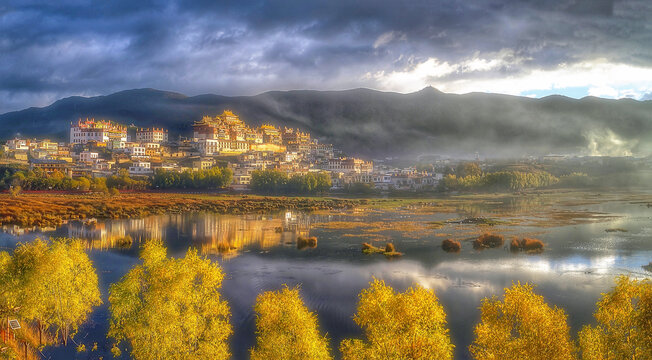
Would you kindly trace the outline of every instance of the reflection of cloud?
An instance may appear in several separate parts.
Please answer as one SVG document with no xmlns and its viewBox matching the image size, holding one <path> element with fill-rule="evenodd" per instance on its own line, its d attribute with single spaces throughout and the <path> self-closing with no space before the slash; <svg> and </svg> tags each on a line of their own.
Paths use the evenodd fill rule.
<svg viewBox="0 0 652 360">
<path fill-rule="evenodd" d="M 595 303 L 602 292 L 606 291 L 613 285 L 611 276 L 596 276 L 582 270 L 592 268 L 609 268 L 614 258 L 606 257 L 595 260 L 571 259 L 555 261 L 523 256 L 511 257 L 507 260 L 460 260 L 446 261 L 430 267 L 411 260 L 367 262 L 318 261 L 299 258 L 295 259 L 278 259 L 245 254 L 238 258 L 222 262 L 228 277 L 223 286 L 225 295 L 232 307 L 237 338 L 244 337 L 244 342 L 254 342 L 250 333 L 238 333 L 239 329 L 253 327 L 253 305 L 256 297 L 261 291 L 276 290 L 284 284 L 291 286 L 300 285 L 302 295 L 308 307 L 318 313 L 320 323 L 336 344 L 345 336 L 354 336 L 360 332 L 351 319 L 355 311 L 358 293 L 375 277 L 384 280 L 396 289 L 401 291 L 416 283 L 434 290 L 446 310 L 453 341 L 457 347 L 456 358 L 469 358 L 466 349 L 473 337 L 472 327 L 479 319 L 479 308 L 482 298 L 502 294 L 505 287 L 510 287 L 513 281 L 528 282 L 536 284 L 536 291 L 544 296 L 548 302 L 564 308 L 570 315 L 569 321 L 576 330 L 591 319 Z"/>
</svg>

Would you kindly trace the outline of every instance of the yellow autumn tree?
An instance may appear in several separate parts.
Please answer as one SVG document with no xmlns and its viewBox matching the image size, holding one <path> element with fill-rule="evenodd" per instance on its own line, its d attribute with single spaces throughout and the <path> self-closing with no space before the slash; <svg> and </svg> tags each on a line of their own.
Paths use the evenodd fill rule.
<svg viewBox="0 0 652 360">
<path fill-rule="evenodd" d="M 603 294 L 601 299 L 597 304 L 597 309 L 594 315 L 598 323 L 596 326 L 585 326 L 579 334 L 582 358 L 586 360 L 611 360 L 630 359 L 635 360 L 652 359 L 652 283 L 651 279 L 633 280 L 623 275 L 617 279 L 615 288 L 611 292 Z"/>
<path fill-rule="evenodd" d="M 374 279 L 371 283 L 369 288 L 365 289 L 360 293 L 358 306 L 354 321 L 363 328 L 366 340 L 354 339 L 344 339 L 340 345 L 340 350 L 345 360 L 364 359 L 378 360 L 383 359 L 452 359 L 454 346 L 451 342 L 444 309 L 439 303 L 434 291 L 418 286 L 410 288 L 403 293 L 397 293 L 383 281 Z"/>
<path fill-rule="evenodd" d="M 81 241 L 70 239 L 55 239 L 49 242 L 38 239 L 30 243 L 19 245 L 15 250 L 6 270 L 13 283 L 13 293 L 15 297 L 15 304 L 19 306 L 18 314 L 21 319 L 37 323 L 40 343 L 43 331 L 50 329 L 55 330 L 55 336 L 59 335 L 66 346 L 69 338 L 87 318 L 93 309 L 102 303 L 100 296 L 97 274 L 93 264 L 89 258 Z"/>
<path fill-rule="evenodd" d="M 569 327 L 567 323 L 567 316 L 563 310 L 546 304 L 542 296 L 535 294 L 531 285 L 518 283 L 505 290 L 504 300 L 500 300 L 495 297 L 483 299 L 481 309 L 481 320 L 474 330 L 476 337 L 469 349 L 475 360 L 519 360 L 524 359 L 539 360 L 558 360 L 575 359 L 576 350 L 570 335 Z"/>
<path fill-rule="evenodd" d="M 15 297 L 12 292 L 15 290 L 14 278 L 9 273 L 9 267 L 12 259 L 10 254 L 4 251 L 0 253 L 0 318 L 4 318 L 13 312 L 15 306 L 14 301 Z"/>
<path fill-rule="evenodd" d="M 310 312 L 301 299 L 298 288 L 289 289 L 287 286 L 276 292 L 270 291 L 260 294 L 257 298 L 254 309 L 256 313 L 256 329 L 257 339 L 256 346 L 250 350 L 252 360 L 282 359 L 287 360 L 325 360 L 332 359 L 328 343 L 328 338 L 319 332 L 316 314 Z"/>
<path fill-rule="evenodd" d="M 8 320 L 9 316 L 15 313 L 16 306 L 15 303 L 15 297 L 13 293 L 15 289 L 13 278 L 9 274 L 8 270 L 11 262 L 11 255 L 6 252 L 0 252 L 0 336 L 0 348 L 6 348 L 5 343 L 7 340 L 7 335 L 9 331 L 8 326 Z M 4 354 L 0 353 L 0 357 L 1 359 Z"/>
<path fill-rule="evenodd" d="M 116 340 L 113 351 L 115 355 L 120 354 L 120 346 L 123 341 L 130 345 L 132 359 L 227 359 L 231 357 L 227 341 L 232 332 L 230 321 L 230 309 L 226 301 L 221 299 L 220 290 L 224 275 L 219 265 L 199 256 L 195 250 L 189 250 L 184 258 L 176 259 L 167 257 L 167 251 L 160 241 L 150 241 L 145 244 L 141 254 L 142 264 L 134 267 L 117 283 L 111 285 L 109 295 L 111 319 L 108 336 Z"/>
</svg>

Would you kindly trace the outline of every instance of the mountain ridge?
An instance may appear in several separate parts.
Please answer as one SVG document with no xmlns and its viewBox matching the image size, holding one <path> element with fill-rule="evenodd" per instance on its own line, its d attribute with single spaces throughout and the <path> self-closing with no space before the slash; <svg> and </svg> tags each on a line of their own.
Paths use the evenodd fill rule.
<svg viewBox="0 0 652 360">
<path fill-rule="evenodd" d="M 433 152 L 454 155 L 472 154 L 477 151 L 486 156 L 512 156 L 533 155 L 555 152 L 602 155 L 649 155 L 652 148 L 652 118 L 652 101 L 639 101 L 631 99 L 605 99 L 589 96 L 579 99 L 553 95 L 537 99 L 511 95 L 487 93 L 448 94 L 431 87 L 427 87 L 416 92 L 404 94 L 363 88 L 324 91 L 312 90 L 270 91 L 251 96 L 227 96 L 212 94 L 187 95 L 177 92 L 146 88 L 125 90 L 110 94 L 91 97 L 72 96 L 60 99 L 45 107 L 32 107 L 0 115 L 0 139 L 5 140 L 18 135 L 30 137 L 50 137 L 57 140 L 67 140 L 69 123 L 81 117 L 103 118 L 144 127 L 159 126 L 168 128 L 173 136 L 190 135 L 192 122 L 204 115 L 214 115 L 228 108 L 239 114 L 248 123 L 255 126 L 268 123 L 280 126 L 297 127 L 310 132 L 319 139 L 331 143 L 350 154 L 370 157 L 407 156 Z"/>
</svg>

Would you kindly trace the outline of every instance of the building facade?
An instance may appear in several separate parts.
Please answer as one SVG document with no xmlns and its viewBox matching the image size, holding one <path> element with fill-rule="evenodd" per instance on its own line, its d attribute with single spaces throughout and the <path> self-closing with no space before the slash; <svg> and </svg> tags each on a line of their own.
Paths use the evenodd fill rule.
<svg viewBox="0 0 652 360">
<path fill-rule="evenodd" d="M 161 128 L 139 128 L 136 132 L 136 142 L 147 143 L 168 143 L 168 130 Z"/>
<path fill-rule="evenodd" d="M 87 119 L 85 120 L 79 119 L 78 123 L 71 123 L 70 132 L 70 144 L 85 144 L 89 142 L 107 143 L 113 141 L 127 141 L 127 127 L 105 120 Z"/>
</svg>

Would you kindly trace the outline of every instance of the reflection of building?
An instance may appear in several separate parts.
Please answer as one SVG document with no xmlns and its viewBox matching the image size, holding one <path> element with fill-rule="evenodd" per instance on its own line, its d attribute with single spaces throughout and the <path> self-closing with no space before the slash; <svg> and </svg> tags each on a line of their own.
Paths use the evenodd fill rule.
<svg viewBox="0 0 652 360">
<path fill-rule="evenodd" d="M 139 219 L 117 220 L 87 224 L 79 222 L 68 223 L 68 237 L 86 239 L 90 247 L 100 249 L 124 247 L 121 240 L 128 236 L 133 239 L 134 244 L 150 239 L 169 241 L 185 241 L 189 239 L 193 242 L 184 247 L 193 245 L 199 249 L 202 254 L 215 254 L 235 256 L 243 249 L 267 249 L 277 246 L 296 246 L 296 236 L 308 236 L 312 217 L 294 212 L 288 212 L 278 215 L 220 215 L 208 213 L 180 214 L 153 216 Z M 171 239 L 166 239 L 168 229 L 176 229 Z"/>
</svg>

